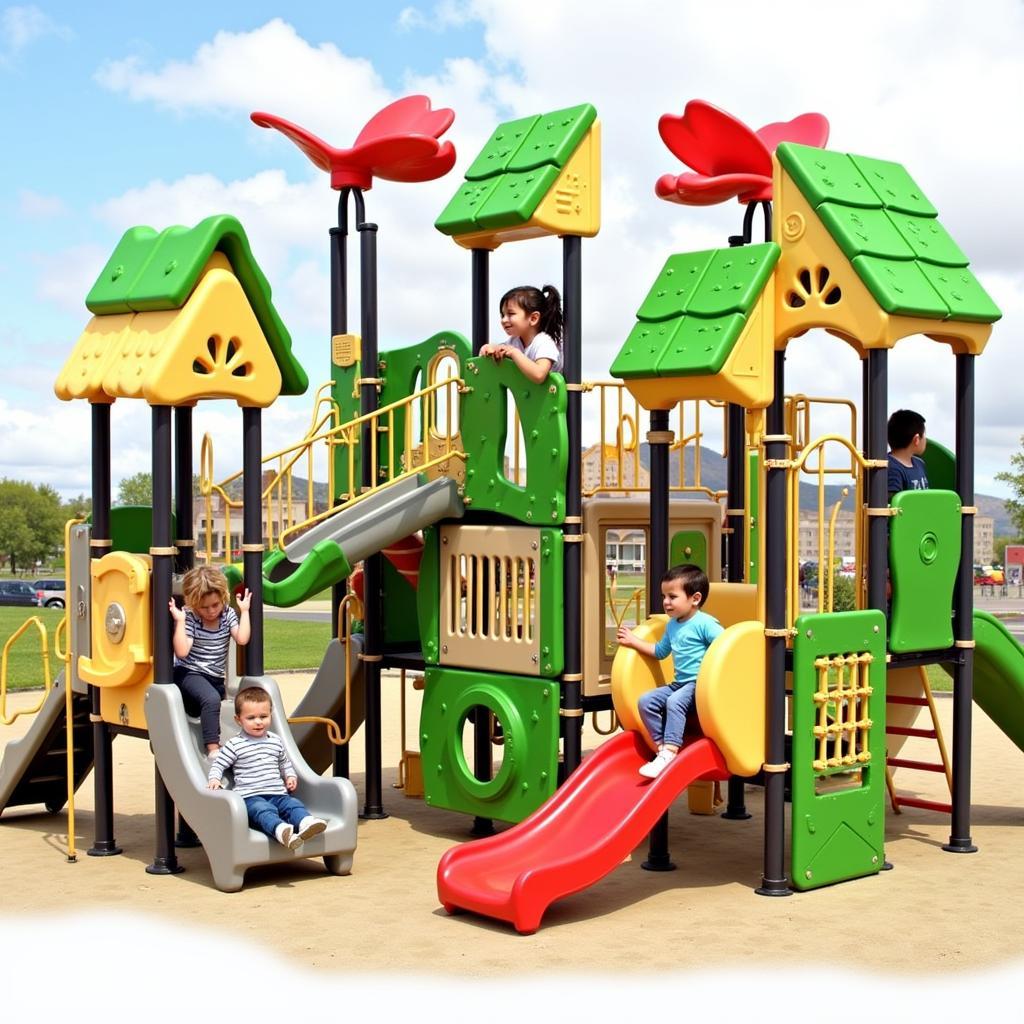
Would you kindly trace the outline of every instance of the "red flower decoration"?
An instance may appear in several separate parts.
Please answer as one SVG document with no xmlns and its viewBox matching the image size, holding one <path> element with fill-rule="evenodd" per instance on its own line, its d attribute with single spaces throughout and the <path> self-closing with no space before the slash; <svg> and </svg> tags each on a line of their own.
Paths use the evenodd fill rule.
<svg viewBox="0 0 1024 1024">
<path fill-rule="evenodd" d="M 456 155 L 451 142 L 440 143 L 438 139 L 454 121 L 454 112 L 447 108 L 432 110 L 430 99 L 420 94 L 400 99 L 383 108 L 367 122 L 351 149 L 336 149 L 306 130 L 272 114 L 254 112 L 250 117 L 256 125 L 279 130 L 296 144 L 316 166 L 331 174 L 331 188 L 356 187 L 365 190 L 371 189 L 374 177 L 403 182 L 427 181 L 444 175 L 454 166 Z"/>
<path fill-rule="evenodd" d="M 702 100 L 692 100 L 686 104 L 682 117 L 666 114 L 659 119 L 659 133 L 671 152 L 696 172 L 662 176 L 655 184 L 656 194 L 663 199 L 688 205 L 711 205 L 736 197 L 743 203 L 772 199 L 772 154 L 780 142 L 787 141 L 821 147 L 827 142 L 829 131 L 828 121 L 823 115 L 812 113 L 802 114 L 790 121 L 770 123 L 756 132 L 728 113 Z"/>
</svg>

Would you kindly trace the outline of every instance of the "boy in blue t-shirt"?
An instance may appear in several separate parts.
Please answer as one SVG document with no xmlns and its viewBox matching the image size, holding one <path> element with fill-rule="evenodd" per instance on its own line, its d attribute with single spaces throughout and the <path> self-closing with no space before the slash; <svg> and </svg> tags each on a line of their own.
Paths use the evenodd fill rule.
<svg viewBox="0 0 1024 1024">
<path fill-rule="evenodd" d="M 901 409 L 893 413 L 888 421 L 888 493 L 891 499 L 893 494 L 907 490 L 925 490 L 929 487 L 924 461 L 920 457 L 926 449 L 925 420 L 920 414 L 911 410 Z"/>
<path fill-rule="evenodd" d="M 707 575 L 696 565 L 684 564 L 670 568 L 661 579 L 664 611 L 670 616 L 664 635 L 657 644 L 641 641 L 626 627 L 619 627 L 617 638 L 621 645 L 632 648 L 646 656 L 662 660 L 672 651 L 675 675 L 672 683 L 647 692 L 637 701 L 640 716 L 658 750 L 654 759 L 639 768 L 640 775 L 654 779 L 672 762 L 681 747 L 687 716 L 694 710 L 697 675 L 707 649 L 724 630 L 717 619 L 699 610 L 709 594 L 710 584 Z"/>
</svg>

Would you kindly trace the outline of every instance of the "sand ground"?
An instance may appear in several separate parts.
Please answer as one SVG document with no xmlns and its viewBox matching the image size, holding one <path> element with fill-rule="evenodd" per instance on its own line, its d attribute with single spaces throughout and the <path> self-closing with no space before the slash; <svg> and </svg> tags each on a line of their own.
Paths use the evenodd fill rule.
<svg viewBox="0 0 1024 1024">
<path fill-rule="evenodd" d="M 424 972 L 465 977 L 500 977 L 571 969 L 618 973 L 680 966 L 724 968 L 802 963 L 932 975 L 1011 964 L 1024 958 L 1024 890 L 1020 868 L 1024 844 L 1024 791 L 1021 752 L 975 707 L 972 836 L 980 851 L 972 856 L 943 853 L 949 819 L 913 808 L 887 818 L 887 856 L 895 869 L 873 877 L 782 899 L 760 898 L 753 891 L 760 879 L 763 836 L 760 789 L 748 787 L 749 822 L 689 815 L 682 799 L 671 815 L 670 844 L 678 871 L 657 874 L 640 870 L 646 845 L 596 886 L 552 906 L 535 936 L 518 936 L 509 926 L 470 915 L 447 916 L 437 902 L 434 871 L 445 849 L 467 839 L 467 818 L 431 808 L 393 788 L 400 749 L 399 682 L 384 678 L 385 820 L 360 822 L 353 875 L 329 877 L 318 859 L 250 871 L 243 894 L 224 894 L 214 889 L 202 849 L 178 851 L 185 872 L 165 878 L 144 873 L 153 855 L 153 761 L 146 741 L 121 736 L 114 744 L 117 857 L 85 857 L 93 835 L 91 776 L 78 792 L 76 825 L 77 863 L 65 863 L 66 818 L 30 809 L 9 809 L 0 822 L 3 906 L 0 926 L 23 914 L 126 910 L 219 935 L 243 938 L 300 966 L 339 971 Z M 942 776 L 896 776 L 899 788 L 941 799 Z M 289 708 L 300 698 L 310 676 L 280 676 L 281 691 Z M 362 799 L 363 738 L 358 734 L 352 753 L 353 779 Z M 938 701 L 947 736 L 951 735 L 951 700 Z M 0 732 L 3 744 L 25 731 L 21 720 Z M 600 743 L 588 718 L 585 750 Z"/>
</svg>

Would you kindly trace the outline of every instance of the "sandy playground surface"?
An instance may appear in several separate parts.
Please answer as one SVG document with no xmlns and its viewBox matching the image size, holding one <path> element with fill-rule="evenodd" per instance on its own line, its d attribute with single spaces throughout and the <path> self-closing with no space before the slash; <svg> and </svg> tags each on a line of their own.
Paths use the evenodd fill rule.
<svg viewBox="0 0 1024 1024">
<path fill-rule="evenodd" d="M 317 859 L 249 871 L 243 893 L 225 895 L 214 888 L 202 849 L 178 851 L 183 874 L 156 878 L 143 871 L 153 854 L 153 765 L 147 742 L 122 736 L 115 741 L 115 838 L 124 851 L 119 857 L 85 857 L 93 836 L 91 776 L 78 792 L 76 825 L 77 863 L 65 863 L 66 818 L 20 807 L 4 813 L 0 827 L 3 894 L 0 929 L 24 915 L 94 911 L 140 914 L 217 937 L 243 939 L 297 966 L 348 972 L 427 972 L 442 977 L 507 977 L 580 969 L 603 974 L 681 967 L 747 968 L 799 963 L 928 976 L 1019 964 L 1024 957 L 1024 792 L 1021 754 L 976 706 L 974 718 L 973 838 L 980 853 L 959 856 L 942 852 L 949 822 L 937 814 L 913 809 L 887 817 L 887 856 L 896 869 L 870 878 L 783 899 L 758 898 L 763 838 L 760 789 L 748 787 L 749 822 L 689 815 L 682 799 L 671 815 L 670 844 L 678 870 L 659 874 L 640 870 L 647 844 L 596 886 L 553 905 L 534 936 L 518 936 L 508 925 L 469 915 L 447 916 L 437 902 L 434 871 L 444 850 L 467 838 L 468 818 L 433 809 L 393 788 L 400 745 L 398 681 L 384 677 L 385 821 L 360 821 L 353 875 L 331 878 Z M 942 799 L 943 777 L 896 773 L 898 788 Z M 311 677 L 297 674 L 278 678 L 285 701 L 293 707 Z M 351 751 L 353 780 L 362 799 L 362 734 Z M 938 700 L 945 730 L 951 736 L 951 700 Z M 21 720 L 0 732 L 4 744 L 25 730 Z M 588 717 L 584 745 L 589 750 L 599 743 Z"/>
</svg>

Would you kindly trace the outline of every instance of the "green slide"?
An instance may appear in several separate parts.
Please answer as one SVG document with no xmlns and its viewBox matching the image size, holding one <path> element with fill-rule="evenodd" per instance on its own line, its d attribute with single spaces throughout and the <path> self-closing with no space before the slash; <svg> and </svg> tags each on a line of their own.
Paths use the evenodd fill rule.
<svg viewBox="0 0 1024 1024">
<path fill-rule="evenodd" d="M 1024 649 L 1006 628 L 1000 620 L 988 613 L 976 610 L 974 616 L 975 655 L 974 660 L 974 699 L 981 708 L 1020 749 L 1024 752 Z"/>
</svg>

